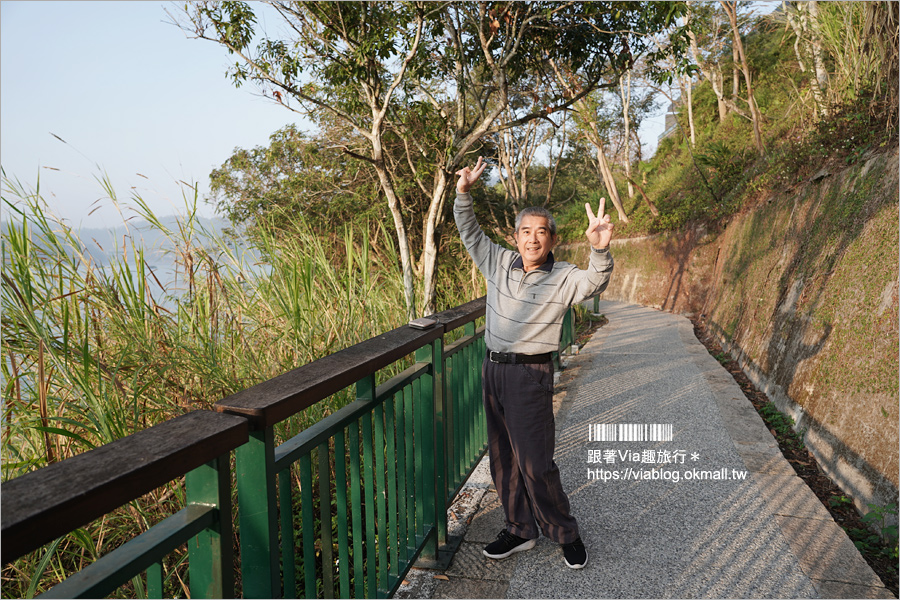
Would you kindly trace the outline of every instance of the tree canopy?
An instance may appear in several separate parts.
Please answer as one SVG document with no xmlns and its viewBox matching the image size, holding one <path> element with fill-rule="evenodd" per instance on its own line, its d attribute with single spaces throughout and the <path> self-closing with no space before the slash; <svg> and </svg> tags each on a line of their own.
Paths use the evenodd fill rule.
<svg viewBox="0 0 900 600">
<path fill-rule="evenodd" d="M 210 173 L 210 188 L 219 211 L 235 224 L 257 225 L 257 217 L 269 217 L 259 223 L 280 223 L 278 215 L 301 215 L 314 225 L 349 221 L 371 215 L 378 185 L 372 171 L 336 148 L 323 146 L 320 141 L 290 125 L 277 131 L 270 136 L 270 146 L 250 149 L 236 148 L 231 157 Z"/>
<path fill-rule="evenodd" d="M 272 36 L 260 31 L 253 6 L 243 2 L 204 2 L 185 5 L 181 26 L 192 35 L 218 43 L 237 59 L 229 73 L 236 85 L 252 81 L 264 95 L 320 123 L 326 115 L 330 123 L 353 133 L 344 143 L 330 144 L 373 170 L 394 225 L 407 289 L 406 300 L 410 317 L 421 307 L 427 312 L 434 310 L 435 277 L 442 227 L 447 217 L 447 197 L 453 194 L 452 175 L 497 133 L 541 118 L 559 127 L 559 118 L 569 106 L 599 87 L 612 87 L 641 54 L 659 54 L 647 34 L 678 29 L 676 21 L 684 9 L 684 3 L 654 2 L 356 2 L 272 2 L 268 3 L 282 19 L 286 36 Z M 564 64 L 570 80 L 563 83 L 554 79 L 550 64 Z M 422 297 L 417 303 L 415 279 L 422 280 Z M 528 101 L 512 104 L 514 94 Z M 685 36 L 673 35 L 671 39 L 685 43 Z"/>
</svg>

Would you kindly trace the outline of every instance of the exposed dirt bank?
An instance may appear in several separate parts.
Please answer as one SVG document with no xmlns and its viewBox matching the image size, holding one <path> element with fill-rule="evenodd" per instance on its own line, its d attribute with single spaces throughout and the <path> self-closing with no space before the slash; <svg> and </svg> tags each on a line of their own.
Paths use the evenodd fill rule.
<svg viewBox="0 0 900 600">
<path fill-rule="evenodd" d="M 740 366 L 749 379 L 796 423 L 796 429 L 827 475 L 866 513 L 870 503 L 882 506 L 898 502 L 898 367 L 898 152 L 869 155 L 853 165 L 825 165 L 804 185 L 761 196 L 757 205 L 714 230 L 702 227 L 635 240 L 615 240 L 613 249 L 616 265 L 605 299 L 631 302 L 697 317 Z M 562 250 L 561 256 L 580 265 L 586 257 Z"/>
</svg>

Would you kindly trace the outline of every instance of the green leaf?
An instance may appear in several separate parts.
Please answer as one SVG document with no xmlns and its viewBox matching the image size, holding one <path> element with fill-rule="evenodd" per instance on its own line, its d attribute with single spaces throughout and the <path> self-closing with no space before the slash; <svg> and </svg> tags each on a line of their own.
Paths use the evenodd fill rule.
<svg viewBox="0 0 900 600">
<path fill-rule="evenodd" d="M 36 426 L 32 429 L 43 432 L 51 433 L 68 437 L 76 440 L 84 444 L 89 448 L 93 448 L 96 446 L 80 435 L 64 429 L 50 426 Z"/>
<path fill-rule="evenodd" d="M 56 553 L 58 547 L 63 538 L 58 538 L 49 545 L 46 549 L 33 573 L 28 589 L 26 593 L 26 598 L 33 598 L 37 589 L 39 582 L 51 560 Z"/>
</svg>

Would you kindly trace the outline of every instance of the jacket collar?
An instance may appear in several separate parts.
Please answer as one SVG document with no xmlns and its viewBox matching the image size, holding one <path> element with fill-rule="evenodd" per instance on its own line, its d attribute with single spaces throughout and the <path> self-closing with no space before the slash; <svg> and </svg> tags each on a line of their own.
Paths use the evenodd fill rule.
<svg viewBox="0 0 900 600">
<path fill-rule="evenodd" d="M 539 270 L 547 272 L 551 272 L 555 261 L 552 251 L 548 255 L 547 259 L 542 265 L 538 266 L 535 270 Z M 516 269 L 516 268 L 524 270 L 524 264 L 521 255 L 517 255 L 517 256 L 511 266 L 511 268 Z"/>
</svg>

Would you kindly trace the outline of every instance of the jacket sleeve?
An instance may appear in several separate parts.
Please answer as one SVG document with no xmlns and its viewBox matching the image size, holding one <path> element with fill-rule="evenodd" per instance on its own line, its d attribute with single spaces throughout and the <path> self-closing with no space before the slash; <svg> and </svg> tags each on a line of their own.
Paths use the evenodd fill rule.
<svg viewBox="0 0 900 600">
<path fill-rule="evenodd" d="M 570 304 L 580 303 L 604 291 L 608 285 L 614 265 L 613 258 L 609 250 L 598 251 L 591 249 L 588 267 L 584 271 L 573 266 L 573 271 L 562 288 L 564 301 Z"/>
<path fill-rule="evenodd" d="M 454 217 L 463 243 L 476 265 L 485 277 L 490 278 L 501 253 L 507 250 L 493 242 L 484 234 L 475 217 L 472 195 L 468 193 L 463 194 L 457 193 L 454 209 Z"/>
</svg>

